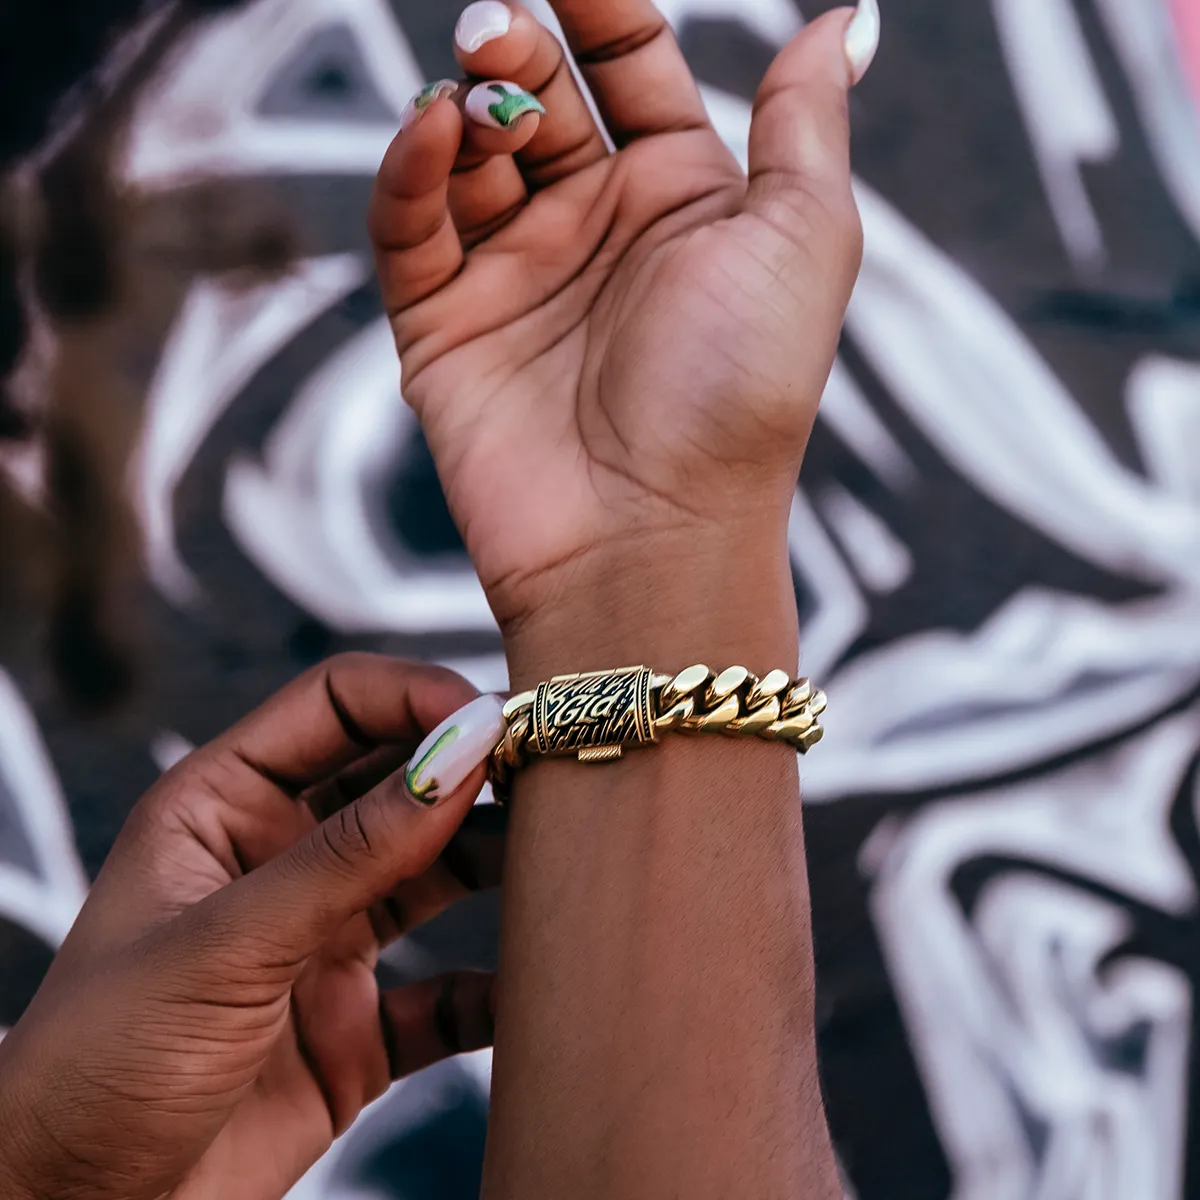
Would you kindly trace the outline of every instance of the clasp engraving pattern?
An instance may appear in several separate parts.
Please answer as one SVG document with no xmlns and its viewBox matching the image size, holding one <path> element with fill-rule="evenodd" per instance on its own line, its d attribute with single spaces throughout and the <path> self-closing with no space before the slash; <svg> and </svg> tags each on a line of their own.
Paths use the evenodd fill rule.
<svg viewBox="0 0 1200 1200">
<path fill-rule="evenodd" d="M 640 745 L 655 741 L 650 700 L 651 672 L 643 666 L 583 675 L 559 677 L 539 686 L 534 707 L 533 736 L 536 752 L 546 755 L 567 755 L 594 748 Z"/>
</svg>

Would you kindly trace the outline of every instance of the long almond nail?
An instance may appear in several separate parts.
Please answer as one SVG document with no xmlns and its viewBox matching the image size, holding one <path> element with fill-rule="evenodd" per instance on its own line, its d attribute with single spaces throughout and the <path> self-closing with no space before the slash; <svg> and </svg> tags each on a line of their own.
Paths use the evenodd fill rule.
<svg viewBox="0 0 1200 1200">
<path fill-rule="evenodd" d="M 493 128 L 505 130 L 512 128 L 524 117 L 530 113 L 545 114 L 546 110 L 536 97 L 511 82 L 493 81 L 476 86 L 468 95 L 465 104 L 466 112 L 475 123 Z"/>
<path fill-rule="evenodd" d="M 439 725 L 418 748 L 405 772 L 405 786 L 412 799 L 422 807 L 432 808 L 449 798 L 478 767 L 483 764 L 504 735 L 506 726 L 503 714 L 503 701 L 491 694 L 477 698 Z"/>
<path fill-rule="evenodd" d="M 852 83 L 856 84 L 864 77 L 874 58 L 879 45 L 881 30 L 881 18 L 878 0 L 858 0 L 857 10 L 845 33 L 845 48 L 851 71 Z"/>
<path fill-rule="evenodd" d="M 458 90 L 459 84 L 451 80 L 440 80 L 425 86 L 406 106 L 400 118 L 400 130 L 406 130 L 415 125 L 428 108 L 438 99 L 453 96 Z"/>
<path fill-rule="evenodd" d="M 463 11 L 456 26 L 455 41 L 459 49 L 466 53 L 476 53 L 484 44 L 505 36 L 512 26 L 512 10 L 500 0 L 478 0 Z"/>
</svg>

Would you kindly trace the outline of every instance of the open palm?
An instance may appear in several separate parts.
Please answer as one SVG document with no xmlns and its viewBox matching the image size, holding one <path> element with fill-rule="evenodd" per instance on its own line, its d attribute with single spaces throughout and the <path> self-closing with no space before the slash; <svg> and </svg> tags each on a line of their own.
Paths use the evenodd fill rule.
<svg viewBox="0 0 1200 1200">
<path fill-rule="evenodd" d="M 611 152 L 554 37 L 524 10 L 510 5 L 508 30 L 472 50 L 460 35 L 457 53 L 472 82 L 442 87 L 398 136 L 381 170 L 371 215 L 381 279 L 403 366 L 404 392 L 423 422 L 450 504 L 499 620 L 507 626 L 544 602 L 556 571 L 597 547 L 642 531 L 736 521 L 739 501 L 774 483 L 784 514 L 832 358 L 861 253 L 861 232 L 850 186 L 846 93 L 866 62 L 846 50 L 851 13 L 840 9 L 810 26 L 785 49 L 768 74 L 755 107 L 748 180 L 713 129 L 672 34 L 649 0 L 553 0 L 554 9 L 617 151 Z M 529 90 L 546 110 L 542 117 L 525 104 L 481 122 L 478 80 L 491 78 Z"/>
</svg>

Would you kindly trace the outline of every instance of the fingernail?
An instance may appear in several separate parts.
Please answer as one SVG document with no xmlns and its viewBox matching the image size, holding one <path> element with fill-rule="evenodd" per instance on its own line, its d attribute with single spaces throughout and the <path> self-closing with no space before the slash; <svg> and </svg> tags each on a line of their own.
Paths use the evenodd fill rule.
<svg viewBox="0 0 1200 1200">
<path fill-rule="evenodd" d="M 504 735 L 506 726 L 503 714 L 503 701 L 491 694 L 478 698 L 451 716 L 434 730 L 418 748 L 405 772 L 405 786 L 412 799 L 422 807 L 431 808 L 448 799 L 486 759 Z"/>
<path fill-rule="evenodd" d="M 402 131 L 411 128 L 437 99 L 453 96 L 458 90 L 458 84 L 451 80 L 440 80 L 425 86 L 406 106 L 400 118 L 400 127 Z"/>
<path fill-rule="evenodd" d="M 850 22 L 845 35 L 845 49 L 851 70 L 852 83 L 856 84 L 864 77 L 874 58 L 879 45 L 881 29 L 881 19 L 878 0 L 858 0 L 857 10 Z"/>
<path fill-rule="evenodd" d="M 478 0 L 466 8 L 461 15 L 456 26 L 455 41 L 458 47 L 466 53 L 474 53 L 487 43 L 504 36 L 509 32 L 512 22 L 512 10 L 500 0 Z"/>
<path fill-rule="evenodd" d="M 465 103 L 466 112 L 476 123 L 498 129 L 510 129 L 529 113 L 545 114 L 546 109 L 536 98 L 513 83 L 494 81 L 476 86 L 469 94 Z"/>
</svg>

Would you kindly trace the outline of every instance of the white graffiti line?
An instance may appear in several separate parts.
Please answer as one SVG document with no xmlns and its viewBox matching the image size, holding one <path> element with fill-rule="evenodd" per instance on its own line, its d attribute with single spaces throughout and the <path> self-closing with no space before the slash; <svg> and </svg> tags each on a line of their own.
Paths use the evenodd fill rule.
<svg viewBox="0 0 1200 1200">
<path fill-rule="evenodd" d="M 657 6 L 676 31 L 682 31 L 688 22 L 706 20 L 726 22 L 736 21 L 772 45 L 781 47 L 797 34 L 804 24 L 794 0 L 740 0 L 736 5 L 727 0 L 658 0 Z"/>
<path fill-rule="evenodd" d="M 171 731 L 163 731 L 152 738 L 149 748 L 150 755 L 162 773 L 168 772 L 194 752 L 195 746 L 180 735 Z"/>
<path fill-rule="evenodd" d="M 1115 54 L 1124 65 L 1151 149 L 1163 178 L 1183 218 L 1189 223 L 1194 235 L 1200 240 L 1200 114 L 1194 101 L 1182 58 L 1178 32 L 1164 0 L 1095 0 L 1097 9 L 1108 28 Z"/>
<path fill-rule="evenodd" d="M 893 592 L 904 585 L 912 576 L 915 566 L 911 553 L 875 512 L 848 490 L 837 485 L 830 485 L 822 490 L 817 499 L 817 507 L 836 536 L 847 558 L 853 565 L 858 576 L 871 591 L 881 594 Z"/>
<path fill-rule="evenodd" d="M 1080 166 L 1110 159 L 1119 147 L 1119 134 L 1071 0 L 991 0 L 1001 43 L 1051 207 L 1068 251 L 1079 264 L 1090 267 L 1102 265 L 1106 255 L 1100 224 L 1085 188 Z"/>
<path fill-rule="evenodd" d="M 484 1095 L 490 1091 L 492 1076 L 493 1052 L 490 1048 L 460 1056 L 455 1061 L 475 1083 Z"/>
<path fill-rule="evenodd" d="M 141 93 L 132 123 L 123 172 L 128 181 L 146 188 L 169 188 L 208 176 L 258 174 L 374 174 L 395 131 L 400 111 L 422 84 L 421 74 L 385 0 L 258 0 L 244 8 L 214 16 L 201 25 Z M 350 28 L 376 87 L 398 118 L 374 123 L 261 116 L 255 109 L 270 81 L 317 31 L 335 26 Z"/>
<path fill-rule="evenodd" d="M 821 752 L 805 759 L 806 797 L 810 803 L 829 802 L 864 791 L 907 793 L 994 777 L 1075 750 L 1144 722 L 1200 688 L 1200 603 L 1186 595 L 1153 599 L 1114 607 L 1089 599 L 1030 589 L 1018 593 L 976 632 L 967 635 L 948 630 L 930 630 L 861 655 L 825 682 L 831 700 Z"/>
<path fill-rule="evenodd" d="M 852 452 L 895 492 L 902 492 L 918 483 L 919 473 L 915 465 L 878 416 L 843 362 L 839 359 L 835 363 L 821 401 L 820 418 Z"/>
<path fill-rule="evenodd" d="M 1165 491 L 1200 507 L 1200 365 L 1157 357 L 1140 360 L 1130 376 L 1127 389 L 1127 401 L 1130 418 L 1144 460 L 1152 476 Z"/>
<path fill-rule="evenodd" d="M 803 622 L 800 629 L 801 667 L 803 673 L 820 680 L 827 678 L 837 662 L 866 626 L 869 616 L 868 605 L 852 575 L 813 510 L 804 492 L 800 489 L 794 497 L 788 531 L 789 552 L 793 571 L 814 603 L 814 611 Z"/>
<path fill-rule="evenodd" d="M 1176 1200 L 1183 1158 L 1183 1115 L 1186 1110 L 1190 988 L 1182 972 L 1148 960 L 1128 960 L 1101 972 L 1100 961 L 1129 934 L 1130 922 L 1120 909 L 1047 880 L 1016 876 L 993 884 L 981 900 L 973 927 L 1011 1016 L 1010 1024 L 995 1031 L 990 1049 L 1008 1068 L 1000 1072 L 1025 1120 L 1044 1126 L 1044 1145 L 1031 1155 L 1035 1185 L 1014 1193 L 1048 1198 L 1146 1197 L 1150 1200 Z M 1116 1057 L 1122 1044 L 1146 1029 L 1144 1060 L 1134 1070 L 1114 1069 L 1103 1057 Z"/>
<path fill-rule="evenodd" d="M 1166 819 L 1184 771 L 1200 747 L 1200 711 L 1193 710 L 1102 756 L 1002 793 L 957 798 L 926 810 L 899 830 L 880 830 L 885 843 L 867 852 L 878 864 L 871 907 L 939 1129 L 954 1169 L 956 1200 L 1083 1200 L 1094 1197 L 1174 1200 L 1178 1195 L 1191 1000 L 1185 978 L 1161 964 L 1130 960 L 1100 975 L 1099 962 L 1127 936 L 1130 918 L 1115 902 L 1048 875 L 1059 871 L 1172 915 L 1192 915 L 1198 899 L 1187 864 L 1169 836 Z M 950 890 L 955 872 L 965 863 L 998 856 L 1024 864 L 998 873 L 969 912 Z M 1096 1047 L 1117 1045 L 1140 1028 L 1148 1031 L 1142 1062 L 1115 1066 Z M 1041 1147 L 1028 1132 L 1031 1123 L 1046 1130 Z"/>
<path fill-rule="evenodd" d="M 349 1148 L 356 1147 L 362 1132 L 378 1112 L 384 1112 L 395 1105 L 407 1081 L 401 1080 L 391 1086 L 384 1096 L 375 1101 L 360 1113 L 351 1129 L 334 1143 L 330 1149 L 287 1194 L 284 1200 L 364 1200 L 360 1192 L 339 1184 L 336 1177 L 341 1159 Z"/>
<path fill-rule="evenodd" d="M 999 505 L 1088 561 L 1121 575 L 1200 588 L 1200 508 L 1158 489 L 1123 466 L 1110 451 L 1068 391 L 1010 317 L 960 267 L 935 248 L 871 190 L 860 186 L 857 193 L 867 235 L 863 270 L 849 309 L 848 328 L 895 398 L 947 460 Z"/>
<path fill-rule="evenodd" d="M 200 599 L 200 587 L 178 554 L 175 537 L 174 492 L 207 435 L 257 371 L 318 315 L 366 280 L 368 267 L 355 255 L 336 255 L 299 263 L 286 278 L 245 289 L 206 279 L 192 286 L 165 346 L 148 394 L 146 416 L 139 444 L 131 462 L 130 489 L 142 529 L 147 569 L 155 585 L 173 602 L 184 607 Z"/>
<path fill-rule="evenodd" d="M 287 1196 L 285 1200 L 370 1200 L 360 1188 L 350 1186 L 338 1178 L 339 1172 L 345 1173 L 347 1163 L 369 1158 L 373 1151 L 395 1140 L 397 1132 L 397 1114 L 401 1122 L 412 1115 L 404 1109 L 409 1100 L 406 1090 L 415 1087 L 417 1097 L 423 1077 L 453 1071 L 469 1088 L 477 1089 L 480 1098 L 486 1098 L 491 1086 L 492 1050 L 487 1049 L 455 1057 L 452 1064 L 443 1063 L 394 1084 L 385 1096 L 363 1110 L 350 1133 L 334 1143 L 331 1150 Z"/>
<path fill-rule="evenodd" d="M 231 460 L 223 506 L 228 525 L 246 551 L 276 585 L 335 629 L 345 632 L 390 631 L 424 633 L 439 630 L 495 630 L 495 622 L 473 569 L 457 555 L 441 570 L 399 560 L 399 547 L 391 556 L 382 545 L 378 482 L 401 458 L 416 428 L 416 417 L 401 399 L 393 338 L 387 319 L 382 317 L 344 345 L 307 380 L 286 415 L 269 434 L 261 464 L 244 455 Z"/>
<path fill-rule="evenodd" d="M 71 822 L 56 774 L 45 749 L 35 721 L 13 681 L 0 670 L 0 766 L 24 834 L 33 851 L 36 867 L 35 875 L 9 864 L 0 864 L 0 915 L 27 929 L 55 949 L 65 937 L 86 898 L 88 883 L 76 850 Z"/>
<path fill-rule="evenodd" d="M 82 899 L 68 898 L 60 891 L 25 871 L 8 864 L 0 863 L 0 916 L 32 934 L 51 948 L 57 948 L 66 937 L 82 905 Z"/>
<path fill-rule="evenodd" d="M 738 161 L 744 171 L 748 169 L 749 136 L 752 108 L 747 100 L 707 85 L 701 85 L 700 90 L 708 116 L 715 130 Z"/>
<path fill-rule="evenodd" d="M 437 664 L 459 673 L 482 692 L 499 694 L 508 690 L 509 684 L 507 660 L 502 652 L 497 654 L 471 657 L 452 657 L 440 659 Z"/>
</svg>

